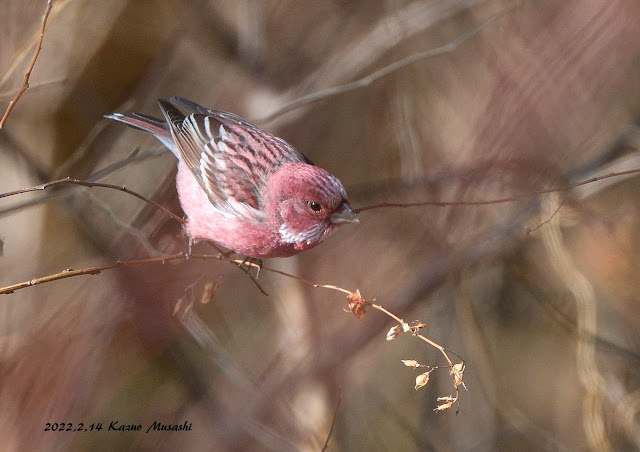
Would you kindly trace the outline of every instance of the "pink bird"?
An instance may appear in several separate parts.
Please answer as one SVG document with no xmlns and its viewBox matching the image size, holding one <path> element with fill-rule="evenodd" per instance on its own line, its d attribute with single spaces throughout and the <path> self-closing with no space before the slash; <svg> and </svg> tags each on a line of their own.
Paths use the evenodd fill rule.
<svg viewBox="0 0 640 452">
<path fill-rule="evenodd" d="M 115 113 L 107 117 L 152 134 L 171 150 L 178 160 L 178 170 L 176 182 L 180 203 L 187 217 L 185 229 L 190 240 L 209 240 L 237 253 L 256 259 L 292 256 L 321 243 L 343 223 L 359 223 L 358 218 L 349 205 L 345 188 L 337 178 L 325 170 L 312 164 L 304 155 L 283 140 L 260 129 L 232 113 L 207 109 L 186 99 L 173 97 L 170 102 L 162 99 L 157 100 L 166 120 L 135 113 L 127 114 Z M 186 117 L 174 105 L 193 112 Z"/>
</svg>

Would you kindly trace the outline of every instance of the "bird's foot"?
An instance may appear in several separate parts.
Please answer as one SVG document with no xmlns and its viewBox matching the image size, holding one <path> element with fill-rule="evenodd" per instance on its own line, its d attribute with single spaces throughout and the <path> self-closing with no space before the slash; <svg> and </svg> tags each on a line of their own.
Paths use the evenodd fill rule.
<svg viewBox="0 0 640 452">
<path fill-rule="evenodd" d="M 255 279 L 258 280 L 259 276 L 262 265 L 262 259 L 258 259 L 245 256 L 242 262 L 238 265 L 245 273 L 249 273 L 251 268 L 253 267 L 257 268 Z"/>
</svg>

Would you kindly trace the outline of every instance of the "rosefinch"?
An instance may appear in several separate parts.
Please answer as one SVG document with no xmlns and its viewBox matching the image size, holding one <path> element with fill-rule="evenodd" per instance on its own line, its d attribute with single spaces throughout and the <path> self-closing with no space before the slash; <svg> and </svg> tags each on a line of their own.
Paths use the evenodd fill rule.
<svg viewBox="0 0 640 452">
<path fill-rule="evenodd" d="M 171 150 L 178 160 L 178 170 L 176 182 L 180 203 L 187 217 L 185 228 L 190 240 L 211 240 L 230 250 L 252 258 L 287 257 L 317 245 L 327 238 L 341 223 L 358 223 L 358 218 L 348 204 L 345 188 L 337 178 L 325 170 L 312 164 L 304 155 L 283 140 L 263 131 L 232 113 L 207 109 L 183 98 L 175 97 L 169 102 L 159 98 L 158 102 L 166 120 L 135 113 L 127 114 L 115 113 L 107 117 L 152 134 Z M 186 117 L 173 104 L 193 112 Z"/>
</svg>

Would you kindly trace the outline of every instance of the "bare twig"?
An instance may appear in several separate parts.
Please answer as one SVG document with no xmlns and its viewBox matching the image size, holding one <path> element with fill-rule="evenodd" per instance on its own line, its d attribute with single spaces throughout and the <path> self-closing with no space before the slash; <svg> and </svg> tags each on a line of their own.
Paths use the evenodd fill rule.
<svg viewBox="0 0 640 452">
<path fill-rule="evenodd" d="M 40 284 L 82 275 L 96 275 L 104 271 L 112 269 L 158 263 L 183 259 L 188 258 L 185 254 L 181 252 L 163 256 L 132 260 L 119 260 L 112 264 L 84 268 L 76 270 L 70 269 L 66 269 L 60 272 L 42 277 L 34 278 L 30 280 L 4 287 L 0 287 L 0 294 L 9 294 L 21 289 Z M 291 274 L 265 266 L 262 266 L 260 270 L 273 273 L 300 281 L 312 287 L 319 288 L 324 288 L 337 291 L 348 294 L 353 293 L 345 289 L 335 285 L 323 284 L 318 284 Z M 216 254 L 191 254 L 190 259 L 215 260 L 221 260 L 230 262 L 236 265 L 244 265 L 258 268 L 259 264 L 238 259 L 233 259 L 228 257 L 223 253 Z"/>
<path fill-rule="evenodd" d="M 67 278 L 85 275 L 96 275 L 104 271 L 119 268 L 137 266 L 158 263 L 163 263 L 176 260 L 187 259 L 187 256 L 181 252 L 170 255 L 131 260 L 119 260 L 112 264 L 108 264 L 100 266 L 87 267 L 82 269 L 66 269 L 57 273 L 41 277 L 34 278 L 30 280 L 4 287 L 0 287 L 0 294 L 10 294 L 18 290 L 37 285 Z M 349 294 L 352 292 L 337 286 L 321 284 L 317 284 L 294 275 L 264 266 L 260 270 L 295 279 L 316 288 L 325 288 Z M 223 253 L 217 254 L 191 254 L 190 259 L 215 260 L 221 260 L 230 262 L 237 266 L 243 265 L 259 268 L 259 264 L 238 259 L 232 259 L 228 257 Z M 257 284 L 257 287 L 266 295 L 263 289 L 251 275 L 247 275 Z"/>
<path fill-rule="evenodd" d="M 96 275 L 104 271 L 116 268 L 120 268 L 136 266 L 144 264 L 161 263 L 163 264 L 168 261 L 176 260 L 185 258 L 184 253 L 176 253 L 176 254 L 159 257 L 125 261 L 117 261 L 112 264 L 84 268 L 79 270 L 67 269 L 55 274 L 48 275 L 43 277 L 36 278 L 23 282 L 0 288 L 0 294 L 10 294 L 18 290 L 37 285 L 49 282 L 68 278 L 83 275 Z"/>
<path fill-rule="evenodd" d="M 399 208 L 423 206 L 436 206 L 440 207 L 447 206 L 473 206 L 488 205 L 512 202 L 545 194 L 557 192 L 566 192 L 578 187 L 611 178 L 618 177 L 625 175 L 640 173 L 640 168 L 633 168 L 628 170 L 611 172 L 601 176 L 597 176 L 565 186 L 557 187 L 520 194 L 513 196 L 481 201 L 424 201 L 405 203 L 400 203 L 386 202 L 354 209 L 354 212 L 358 213 L 369 210 L 384 208 Z"/>
<path fill-rule="evenodd" d="M 380 305 L 376 304 L 372 302 L 368 302 L 368 303 L 371 307 L 380 311 L 384 313 L 398 322 L 400 325 L 404 325 L 405 323 L 403 320 L 390 312 L 385 308 Z"/>
<path fill-rule="evenodd" d="M 42 20 L 39 38 L 36 45 L 36 50 L 30 64 L 24 77 L 23 84 L 9 104 L 0 122 L 0 130 L 2 128 L 12 110 L 17 102 L 29 87 L 29 80 L 41 49 L 45 31 L 46 24 L 52 7 L 52 0 L 48 0 L 46 9 Z"/>
<path fill-rule="evenodd" d="M 130 164 L 140 162 L 147 159 L 152 158 L 168 151 L 164 146 L 160 146 L 151 150 L 143 152 L 139 152 L 135 150 L 127 157 L 112 164 L 86 177 L 85 181 L 90 182 L 95 182 L 125 167 Z M 52 193 L 44 194 L 28 201 L 19 203 L 6 207 L 0 208 L 0 216 L 6 215 L 18 210 L 37 205 L 48 200 L 55 198 L 56 194 Z M 60 173 L 59 169 L 54 172 L 54 177 L 59 177 Z M 68 165 L 64 164 L 63 167 Z"/>
<path fill-rule="evenodd" d="M 557 207 L 551 215 L 547 219 L 536 226 L 532 228 L 530 227 L 526 229 L 526 233 L 529 234 L 539 229 L 543 226 L 549 223 L 557 214 L 563 205 L 567 198 L 565 196 L 558 205 Z"/>
<path fill-rule="evenodd" d="M 125 187 L 111 184 L 84 181 L 67 177 L 67 178 L 49 182 L 36 186 L 17 190 L 0 194 L 0 199 L 7 197 L 30 192 L 39 191 L 43 191 L 50 187 L 61 185 L 78 185 L 88 187 L 99 187 L 112 189 L 124 192 L 144 201 L 165 212 L 175 220 L 183 224 L 185 220 L 160 204 L 134 191 L 130 190 Z"/>
<path fill-rule="evenodd" d="M 392 313 L 382 306 L 371 302 L 366 302 L 367 305 L 384 313 L 398 322 L 400 328 L 394 327 L 391 331 L 395 330 L 394 334 L 388 335 L 386 339 L 393 339 L 401 332 L 410 332 L 414 335 L 440 351 L 447 361 L 450 367 L 453 367 L 453 363 L 444 347 L 419 333 L 417 331 L 425 325 L 421 324 L 417 326 L 408 325 L 404 320 Z"/>
</svg>

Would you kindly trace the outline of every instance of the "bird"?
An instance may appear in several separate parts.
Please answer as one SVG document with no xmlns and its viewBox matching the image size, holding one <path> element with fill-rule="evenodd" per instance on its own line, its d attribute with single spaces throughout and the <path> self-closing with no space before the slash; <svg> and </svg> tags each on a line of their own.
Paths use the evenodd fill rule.
<svg viewBox="0 0 640 452">
<path fill-rule="evenodd" d="M 297 149 L 282 139 L 264 131 L 233 113 L 209 109 L 182 97 L 173 97 L 169 100 L 157 99 L 164 120 L 138 113 L 115 113 L 104 116 L 153 135 L 174 154 L 178 161 L 176 184 L 179 200 L 186 217 L 184 229 L 189 239 L 189 251 L 193 242 L 210 241 L 240 255 L 260 261 L 264 258 L 289 257 L 316 246 L 336 231 L 341 224 L 360 222 L 358 216 L 350 206 L 345 188 L 339 179 L 324 169 L 315 165 Z M 184 115 L 179 108 L 189 112 Z"/>
</svg>

